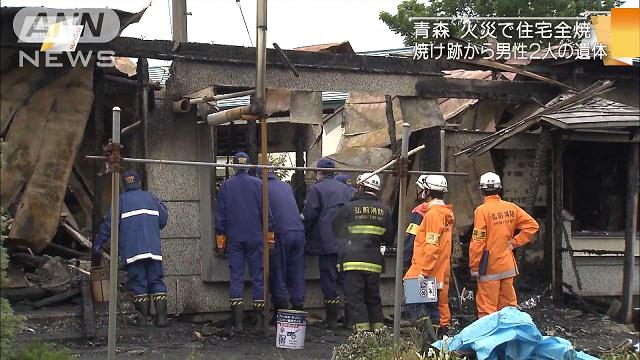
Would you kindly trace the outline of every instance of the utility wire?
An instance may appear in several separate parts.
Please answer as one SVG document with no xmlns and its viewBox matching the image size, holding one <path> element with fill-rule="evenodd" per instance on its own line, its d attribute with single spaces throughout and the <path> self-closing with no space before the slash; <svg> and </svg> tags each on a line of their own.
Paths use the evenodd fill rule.
<svg viewBox="0 0 640 360">
<path fill-rule="evenodd" d="M 245 16 L 244 16 L 240 1 L 241 0 L 236 0 L 236 2 L 239 8 L 247 33 L 251 45 L 253 48 L 253 44 L 249 29 L 246 22 Z"/>
<path fill-rule="evenodd" d="M 170 27 L 172 35 L 173 37 L 173 33 L 172 16 L 172 12 L 173 10 L 171 4 L 171 0 L 167 0 L 168 10 L 169 19 Z"/>
</svg>

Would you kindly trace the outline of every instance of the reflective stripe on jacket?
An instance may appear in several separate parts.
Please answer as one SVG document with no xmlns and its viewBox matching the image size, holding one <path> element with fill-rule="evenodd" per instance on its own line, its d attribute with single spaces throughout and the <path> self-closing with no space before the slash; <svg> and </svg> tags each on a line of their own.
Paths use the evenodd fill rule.
<svg viewBox="0 0 640 360">
<path fill-rule="evenodd" d="M 486 273 L 480 276 L 480 281 L 489 281 L 505 279 L 515 276 L 519 273 L 512 249 L 528 243 L 539 229 L 538 223 L 522 209 L 515 204 L 502 200 L 497 194 L 484 197 L 484 203 L 475 210 L 474 219 L 474 227 L 469 252 L 469 266 L 472 273 L 478 273 L 483 252 L 488 249 L 488 259 Z M 516 230 L 520 230 L 518 234 L 514 236 Z"/>
<path fill-rule="evenodd" d="M 427 276 L 431 276 L 435 277 L 438 284 L 438 288 L 442 288 L 445 281 L 449 277 L 450 269 L 450 260 L 452 245 L 452 230 L 455 222 L 453 213 L 453 209 L 451 205 L 445 205 L 443 201 L 439 199 L 435 199 L 426 204 L 427 209 L 425 213 L 424 218 L 420 226 L 414 242 L 414 249 L 411 266 L 407 272 L 404 278 L 416 278 L 421 274 Z"/>
<path fill-rule="evenodd" d="M 381 203 L 376 196 L 368 193 L 356 193 L 353 199 L 342 207 L 337 215 L 333 224 L 333 231 L 338 239 L 343 239 L 344 243 L 338 255 L 338 267 L 340 271 L 365 271 L 379 273 L 383 272 L 384 260 L 380 250 L 381 245 L 390 245 L 393 241 L 391 210 Z"/>
<path fill-rule="evenodd" d="M 409 224 L 406 230 L 406 234 L 404 242 L 403 261 L 403 265 L 404 269 L 408 269 L 410 266 L 412 261 L 414 245 L 414 241 L 417 234 L 425 213 L 427 209 L 427 203 L 423 202 L 415 207 L 410 215 Z"/>
<path fill-rule="evenodd" d="M 119 257 L 126 265 L 142 259 L 162 260 L 160 230 L 165 227 L 168 221 L 168 213 L 166 205 L 159 200 L 156 196 L 137 187 L 130 187 L 119 197 L 120 211 L 119 234 Z M 101 225 L 94 244 L 94 248 L 100 249 L 109 239 L 111 235 L 111 210 Z"/>
</svg>

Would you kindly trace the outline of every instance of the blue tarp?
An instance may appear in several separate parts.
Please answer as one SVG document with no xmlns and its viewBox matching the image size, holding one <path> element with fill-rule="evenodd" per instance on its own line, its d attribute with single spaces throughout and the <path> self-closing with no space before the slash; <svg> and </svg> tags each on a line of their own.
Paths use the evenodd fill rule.
<svg viewBox="0 0 640 360">
<path fill-rule="evenodd" d="M 525 360 L 529 359 L 536 360 L 597 360 L 597 358 L 582 352 L 576 352 L 570 342 L 562 338 L 543 336 L 533 322 L 529 315 L 512 307 L 508 307 L 497 312 L 479 319 L 465 328 L 457 335 L 444 341 L 438 341 L 432 345 L 440 349 L 445 347 L 450 351 L 474 352 L 479 360 Z"/>
</svg>

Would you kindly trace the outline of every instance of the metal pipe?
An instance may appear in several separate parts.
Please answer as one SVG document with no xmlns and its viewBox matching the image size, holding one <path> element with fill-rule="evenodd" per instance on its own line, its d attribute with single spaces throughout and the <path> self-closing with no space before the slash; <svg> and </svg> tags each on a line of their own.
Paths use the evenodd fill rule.
<svg viewBox="0 0 640 360">
<path fill-rule="evenodd" d="M 111 178 L 111 233 L 110 254 L 111 258 L 110 263 L 109 292 L 108 334 L 108 360 L 115 360 L 116 325 L 117 305 L 118 244 L 119 238 L 119 221 L 120 217 L 119 200 L 119 168 L 114 166 Z M 121 133 L 120 126 L 120 113 L 121 111 L 119 107 L 114 107 L 112 111 L 113 116 L 112 125 L 112 143 L 116 146 L 120 144 L 120 137 Z"/>
<path fill-rule="evenodd" d="M 104 75 L 104 80 L 120 83 L 127 85 L 140 87 L 149 88 L 153 90 L 161 90 L 162 86 L 157 82 L 144 81 L 140 82 L 136 80 L 129 79 L 116 76 L 112 75 Z"/>
<path fill-rule="evenodd" d="M 207 123 L 211 126 L 216 126 L 231 121 L 240 120 L 242 116 L 251 114 L 251 106 L 241 106 L 243 107 L 234 108 L 214 113 L 207 115 Z"/>
<path fill-rule="evenodd" d="M 128 126 L 121 130 L 121 135 L 125 135 L 135 129 L 141 125 L 142 125 L 142 121 L 138 121 Z"/>
<path fill-rule="evenodd" d="M 255 89 L 250 89 L 252 90 L 248 90 L 237 92 L 231 93 L 212 96 L 205 96 L 198 98 L 194 98 L 188 100 L 192 105 L 194 104 L 203 103 L 222 100 L 239 97 L 248 96 L 255 94 Z"/>
<path fill-rule="evenodd" d="M 256 75 L 255 96 L 251 106 L 253 110 L 252 113 L 259 116 L 263 115 L 265 108 L 266 90 L 265 86 L 266 68 L 266 42 L 267 20 L 267 0 L 257 0 L 256 37 Z"/>
<path fill-rule="evenodd" d="M 407 183 L 407 175 L 405 171 L 400 171 L 399 184 L 400 182 L 398 213 L 397 238 L 397 246 L 395 280 L 394 313 L 394 343 L 398 349 L 400 342 L 400 328 L 402 295 L 403 293 L 402 285 L 403 259 L 404 246 L 403 235 L 404 235 L 403 228 L 405 220 L 405 206 Z M 400 166 L 407 167 L 408 151 L 410 131 L 410 125 L 407 123 L 403 123 L 401 155 L 402 160 Z"/>
<path fill-rule="evenodd" d="M 299 77 L 299 74 L 295 66 L 284 52 L 277 43 L 273 43 L 274 48 L 278 51 L 285 61 L 289 66 L 293 73 L 295 77 Z"/>
<path fill-rule="evenodd" d="M 260 117 L 261 135 L 261 161 L 263 166 L 268 164 L 267 151 L 267 118 L 265 115 L 265 105 L 266 91 L 265 84 L 266 62 L 266 41 L 267 19 L 267 0 L 257 0 L 256 35 L 256 77 L 254 101 L 251 103 L 252 114 Z M 269 211 L 268 198 L 268 168 L 262 168 L 262 218 L 263 240 L 263 276 L 264 292 L 263 296 L 264 306 L 264 332 L 268 334 L 269 324 L 268 292 L 269 274 L 269 254 L 268 231 L 268 215 Z"/>
<path fill-rule="evenodd" d="M 397 159 L 393 159 L 385 165 L 381 167 L 373 172 L 368 176 L 363 178 L 359 181 L 358 180 L 357 184 L 360 184 L 368 179 L 373 176 L 384 171 L 389 168 L 397 162 Z M 422 150 L 426 147 L 424 144 L 421 145 L 408 152 L 407 157 L 413 155 L 418 152 Z M 418 172 L 421 174 L 424 172 Z"/>
<path fill-rule="evenodd" d="M 172 0 L 172 38 L 175 43 L 188 42 L 187 29 L 187 17 L 186 0 Z"/>
<path fill-rule="evenodd" d="M 326 168 L 312 167 L 300 166 L 302 167 L 290 166 L 260 165 L 250 165 L 234 164 L 190 161 L 172 160 L 152 159 L 130 158 L 123 158 L 122 162 L 155 164 L 164 165 L 191 166 L 218 167 L 222 167 L 248 169 L 254 168 L 275 170 L 326 171 Z M 416 175 L 425 174 L 456 176 L 467 176 L 469 173 L 460 172 L 414 171 L 407 171 L 408 174 Z M 372 172 L 374 169 L 356 168 L 336 168 L 335 171 L 343 172 L 358 173 Z M 105 160 L 105 156 L 100 156 L 90 155 L 84 157 L 89 160 Z M 393 170 L 384 170 L 383 173 L 393 173 Z"/>
<path fill-rule="evenodd" d="M 180 99 L 182 100 L 174 101 L 172 107 L 174 112 L 177 113 L 183 113 L 187 112 L 191 110 L 191 104 L 189 100 L 187 99 Z"/>
<path fill-rule="evenodd" d="M 268 238 L 268 216 L 269 212 L 268 195 L 268 169 L 262 167 L 262 219 L 263 241 L 263 290 L 264 310 L 264 327 L 265 335 L 268 331 L 270 318 L 269 313 L 269 290 L 269 272 L 270 268 L 269 253 L 270 252 Z M 261 130 L 261 165 L 268 165 L 267 144 L 267 120 L 265 116 L 260 122 Z"/>
</svg>

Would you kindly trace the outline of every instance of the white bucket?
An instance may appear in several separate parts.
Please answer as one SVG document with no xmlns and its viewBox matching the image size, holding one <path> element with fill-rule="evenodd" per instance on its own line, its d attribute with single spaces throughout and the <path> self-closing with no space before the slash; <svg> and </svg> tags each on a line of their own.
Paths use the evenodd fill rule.
<svg viewBox="0 0 640 360">
<path fill-rule="evenodd" d="M 307 312 L 292 310 L 278 310 L 277 317 L 276 347 L 288 349 L 303 349 L 305 338 Z"/>
</svg>

